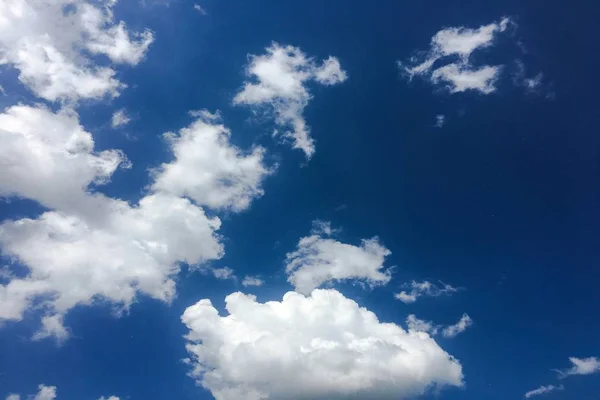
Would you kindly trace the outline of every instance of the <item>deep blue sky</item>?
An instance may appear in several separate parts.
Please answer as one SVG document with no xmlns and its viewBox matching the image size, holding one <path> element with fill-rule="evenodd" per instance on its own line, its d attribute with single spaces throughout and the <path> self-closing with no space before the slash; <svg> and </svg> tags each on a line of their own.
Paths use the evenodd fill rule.
<svg viewBox="0 0 600 400">
<path fill-rule="evenodd" d="M 417 2 L 206 0 L 199 2 L 208 14 L 194 12 L 192 2 L 172 0 L 168 6 L 121 2 L 114 12 L 132 28 L 149 27 L 157 37 L 144 61 L 134 68 L 119 68 L 120 77 L 130 87 L 109 103 L 88 102 L 79 108 L 82 124 L 93 134 L 97 149 L 120 148 L 129 156 L 134 168 L 116 172 L 110 184 L 97 189 L 109 195 L 135 201 L 148 181 L 147 169 L 170 158 L 159 135 L 189 124 L 188 109 L 219 109 L 233 133 L 232 141 L 244 148 L 258 142 L 269 149 L 269 162 L 279 162 L 278 171 L 264 182 L 265 193 L 245 212 L 223 218 L 226 255 L 213 266 L 230 266 L 239 275 L 260 273 L 266 280 L 266 286 L 248 289 L 261 301 L 278 299 L 291 288 L 283 272 L 284 259 L 317 218 L 343 228 L 339 238 L 350 243 L 377 235 L 392 252 L 385 264 L 397 266 L 391 284 L 370 290 L 344 284 L 334 286 L 385 321 L 402 323 L 408 314 L 450 325 L 465 311 L 474 319 L 474 326 L 455 339 L 437 339 L 442 347 L 461 361 L 465 375 L 465 389 L 450 389 L 430 398 L 503 400 L 521 398 L 526 391 L 556 381 L 552 368 L 567 367 L 568 356 L 586 357 L 600 354 L 600 289 L 600 137 L 597 126 L 600 59 L 597 30 L 600 7 L 591 1 L 572 4 L 556 1 L 439 1 Z M 208 297 L 220 309 L 226 295 L 243 287 L 185 270 L 178 279 L 178 297 L 170 306 L 143 297 L 120 319 L 112 315 L 110 304 L 75 308 L 65 318 L 74 336 L 60 347 L 50 340 L 29 341 L 40 320 L 30 314 L 20 323 L 7 323 L 0 332 L 0 397 L 10 393 L 33 393 L 39 383 L 56 385 L 61 400 L 90 399 L 113 393 L 127 399 L 211 399 L 210 394 L 194 384 L 181 360 L 186 356 L 180 317 L 186 307 Z M 253 120 L 247 107 L 233 107 L 230 102 L 243 83 L 247 54 L 261 54 L 272 41 L 296 46 L 319 59 L 335 55 L 350 78 L 336 87 L 309 86 L 314 95 L 304 114 L 317 142 L 317 153 L 307 164 L 300 153 L 272 141 L 270 123 Z M 451 94 L 416 78 L 410 83 L 401 77 L 395 62 L 427 47 L 433 34 L 446 26 L 478 27 L 503 17 L 509 16 L 519 25 L 512 39 L 503 38 L 479 57 L 507 65 L 494 94 L 463 93 Z M 413 280 L 444 281 L 466 289 L 447 299 L 426 298 L 408 306 L 392 298 L 402 283 Z M 511 83 L 510 70 L 513 60 L 520 58 L 531 72 L 543 71 L 546 93 L 531 94 Z M 567 390 L 547 395 L 555 399 L 596 400 L 600 385 L 597 375 L 566 380 Z M 31 201 L 14 199 L 0 206 L 1 219 L 38 215 L 40 208 Z M 0 79 L 8 95 L 0 99 L 3 108 L 17 101 L 33 102 L 6 70 Z M 121 132 L 110 129 L 110 114 L 123 106 L 129 110 L 134 120 Z M 437 113 L 447 116 L 442 129 L 433 127 Z M 524 54 L 514 41 L 520 40 L 527 50 Z"/>
</svg>

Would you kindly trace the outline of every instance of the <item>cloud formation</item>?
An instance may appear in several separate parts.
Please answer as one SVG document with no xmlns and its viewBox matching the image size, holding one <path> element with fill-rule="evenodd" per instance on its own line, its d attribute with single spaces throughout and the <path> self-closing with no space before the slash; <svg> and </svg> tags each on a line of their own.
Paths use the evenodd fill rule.
<svg viewBox="0 0 600 400">
<path fill-rule="evenodd" d="M 246 72 L 248 80 L 234 98 L 233 103 L 254 106 L 269 106 L 274 114 L 276 123 L 284 130 L 283 137 L 292 140 L 294 148 L 303 151 L 309 160 L 315 151 L 314 139 L 310 136 L 310 132 L 303 115 L 303 111 L 312 97 L 306 86 L 308 82 L 313 81 L 328 86 L 340 83 L 347 79 L 347 74 L 341 67 L 338 59 L 331 56 L 319 65 L 314 59 L 305 55 L 299 48 L 291 46 L 284 46 L 274 43 L 266 49 L 266 54 L 260 55 L 251 55 L 249 64 Z"/>
<path fill-rule="evenodd" d="M 430 49 L 426 52 L 424 57 L 413 57 L 407 62 L 398 62 L 398 67 L 411 79 L 416 76 L 421 76 L 433 83 L 443 85 L 452 93 L 462 92 L 472 90 L 484 94 L 495 92 L 495 84 L 501 71 L 501 66 L 488 66 L 476 67 L 472 65 L 470 58 L 474 51 L 492 46 L 496 36 L 505 31 L 511 22 L 508 17 L 501 20 L 481 27 L 477 29 L 470 29 L 463 27 L 455 27 L 442 29 L 433 36 L 431 40 Z M 458 60 L 438 67 L 440 60 L 447 60 L 450 57 Z"/>
<path fill-rule="evenodd" d="M 442 335 L 448 338 L 452 338 L 463 332 L 473 324 L 473 322 L 470 316 L 464 313 L 460 320 L 456 324 L 445 327 L 442 331 Z"/>
<path fill-rule="evenodd" d="M 580 358 L 573 357 L 569 357 L 569 361 L 570 361 L 572 365 L 570 368 L 562 370 L 557 370 L 559 377 L 564 378 L 574 375 L 589 375 L 594 374 L 600 372 L 600 358 L 596 357 Z"/>
<path fill-rule="evenodd" d="M 463 314 L 460 320 L 456 324 L 447 326 L 437 325 L 432 322 L 419 319 L 414 314 L 410 314 L 406 320 L 409 331 L 424 332 L 434 336 L 441 332 L 443 337 L 452 338 L 463 332 L 474 323 L 472 320 L 467 314 Z"/>
<path fill-rule="evenodd" d="M 115 77 L 116 71 L 109 66 L 100 66 L 91 61 L 90 55 L 102 55 L 111 63 L 135 65 L 141 61 L 153 40 L 153 34 L 148 30 L 141 32 L 129 32 L 124 22 L 115 23 L 112 8 L 116 1 L 106 0 L 95 2 L 84 0 L 13 0 L 0 2 L 0 64 L 10 65 L 19 71 L 19 80 L 39 97 L 52 101 L 65 101 L 83 99 L 97 99 L 107 96 L 116 97 L 124 86 Z"/>
<path fill-rule="evenodd" d="M 391 278 L 391 271 L 385 268 L 383 264 L 387 256 L 392 252 L 382 245 L 377 237 L 362 240 L 360 246 L 343 243 L 327 236 L 336 232 L 331 229 L 329 224 L 325 223 L 326 230 L 318 229 L 312 231 L 310 236 L 304 237 L 299 240 L 296 250 L 286 254 L 286 272 L 288 276 L 288 282 L 294 286 L 295 290 L 305 294 L 309 294 L 314 289 L 326 283 L 345 280 L 354 280 L 363 282 L 373 286 L 387 284 Z M 315 226 L 322 226 L 322 222 Z"/>
<path fill-rule="evenodd" d="M 426 333 L 406 331 L 394 323 L 380 323 L 375 314 L 334 290 L 315 290 L 309 297 L 292 291 L 286 294 L 281 302 L 258 303 L 254 296 L 234 293 L 226 297 L 227 316 L 221 316 L 207 298 L 186 309 L 181 320 L 189 328 L 187 349 L 190 355 L 191 375 L 218 400 L 301 399 L 328 399 L 361 398 L 394 399 L 420 395 L 430 389 L 448 386 L 462 386 L 462 368 L 459 362 L 447 353 Z"/>
<path fill-rule="evenodd" d="M 57 395 L 57 388 L 54 386 L 47 386 L 41 383 L 38 387 L 38 393 L 35 395 L 27 396 L 28 399 L 33 400 L 52 400 L 56 399 Z M 21 396 L 18 394 L 9 394 L 6 398 L 6 400 L 21 400 Z M 99 397 L 99 400 L 119 400 L 119 397 L 114 396 L 106 397 Z"/>
<path fill-rule="evenodd" d="M 548 385 L 546 386 L 541 386 L 538 388 L 525 393 L 524 397 L 526 398 L 530 398 L 536 396 L 544 395 L 556 390 L 564 390 L 564 386 L 562 385 L 557 386 L 553 385 Z"/>
<path fill-rule="evenodd" d="M 418 282 L 414 280 L 410 283 L 403 286 L 411 290 L 398 292 L 394 297 L 406 304 L 410 304 L 416 302 L 418 298 L 423 296 L 430 297 L 448 296 L 459 291 L 459 289 L 447 284 L 440 282 L 442 285 L 441 287 L 428 281 Z"/>
<path fill-rule="evenodd" d="M 111 118 L 111 124 L 112 128 L 117 128 L 123 126 L 127 124 L 131 121 L 131 119 L 127 114 L 125 110 L 126 109 L 120 109 L 113 113 L 112 117 Z"/>
<path fill-rule="evenodd" d="M 257 286 L 261 286 L 265 283 L 264 282 L 263 280 L 257 277 L 251 276 L 245 276 L 241 282 L 244 287 Z"/>
<path fill-rule="evenodd" d="M 42 325 L 34 340 L 52 336 L 61 341 L 68 337 L 69 331 L 62 325 L 63 317 L 74 306 L 91 304 L 97 299 L 107 300 L 123 308 L 129 307 L 139 293 L 168 303 L 175 294 L 175 280 L 183 262 L 193 267 L 222 257 L 224 251 L 218 231 L 221 225 L 219 217 L 208 217 L 201 205 L 239 209 L 247 207 L 252 197 L 261 192 L 248 181 L 247 158 L 225 140 L 223 126 L 201 122 L 199 135 L 212 146 L 212 163 L 202 159 L 187 163 L 200 149 L 192 137 L 185 148 L 179 148 L 179 142 L 171 146 L 177 157 L 171 165 L 178 165 L 180 171 L 202 177 L 178 182 L 176 194 L 157 185 L 135 204 L 112 198 L 91 191 L 93 186 L 108 182 L 112 174 L 127 158 L 120 152 L 113 149 L 95 153 L 93 137 L 81 127 L 75 112 L 65 110 L 53 112 L 43 107 L 14 106 L 0 114 L 0 160 L 6 167 L 0 178 L 0 196 L 16 196 L 35 200 L 49 209 L 36 218 L 4 221 L 0 226 L 0 245 L 4 254 L 28 270 L 24 276 L 10 276 L 5 284 L 0 285 L 0 320 L 20 320 L 26 311 L 33 308 L 43 310 Z M 156 182 L 169 182 L 165 166 L 152 174 Z M 204 193 L 188 199 L 180 196 L 197 192 L 199 185 L 217 194 Z M 230 170 L 223 168 L 223 159 L 235 167 Z"/>
</svg>

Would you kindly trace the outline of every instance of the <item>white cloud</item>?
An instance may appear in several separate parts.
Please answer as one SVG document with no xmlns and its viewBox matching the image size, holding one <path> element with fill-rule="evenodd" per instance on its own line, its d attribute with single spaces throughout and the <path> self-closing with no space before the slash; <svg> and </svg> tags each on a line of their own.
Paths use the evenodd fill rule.
<svg viewBox="0 0 600 400">
<path fill-rule="evenodd" d="M 453 93 L 463 92 L 467 90 L 475 90 L 485 94 L 490 94 L 496 90 L 495 85 L 499 75 L 501 68 L 497 66 L 485 66 L 478 69 L 471 69 L 470 66 L 458 63 L 454 63 L 439 68 L 434 71 L 431 76 L 432 82 L 437 83 L 444 82 L 448 83 L 448 90 Z"/>
<path fill-rule="evenodd" d="M 144 56 L 153 39 L 152 32 L 130 33 L 123 22 L 115 23 L 112 10 L 113 1 L 104 1 L 99 4 L 85 0 L 12 0 L 0 2 L 0 64 L 14 66 L 19 72 L 19 80 L 28 87 L 38 96 L 51 101 L 76 100 L 82 98 L 100 98 L 106 96 L 117 96 L 123 85 L 115 77 L 116 71 L 110 67 L 95 65 L 86 53 L 106 56 L 111 62 L 136 65 Z"/>
<path fill-rule="evenodd" d="M 127 124 L 131 121 L 131 119 L 126 113 L 125 109 L 120 109 L 113 113 L 111 120 L 111 124 L 113 128 L 115 128 L 123 126 Z"/>
<path fill-rule="evenodd" d="M 474 51 L 492 46 L 497 34 L 505 31 L 511 22 L 507 17 L 500 21 L 474 29 L 469 29 L 462 27 L 445 28 L 436 33 L 431 40 L 430 48 L 424 58 L 418 57 L 412 57 L 407 63 L 398 61 L 398 67 L 411 79 L 416 76 L 423 76 L 434 84 L 445 83 L 448 89 L 452 93 L 462 92 L 468 90 L 473 90 L 485 94 L 492 93 L 495 89 L 495 84 L 501 71 L 501 66 L 491 66 L 475 67 L 471 64 L 470 57 Z M 441 60 L 453 56 L 459 60 L 437 68 L 433 68 Z"/>
<path fill-rule="evenodd" d="M 242 285 L 245 287 L 254 286 L 261 286 L 265 283 L 264 282 L 263 280 L 257 277 L 249 276 L 245 276 L 242 281 Z"/>
<path fill-rule="evenodd" d="M 104 397 L 104 396 L 99 399 L 100 400 L 120 400 L 120 398 L 116 396 Z"/>
<path fill-rule="evenodd" d="M 589 375 L 594 374 L 600 372 L 600 358 L 594 357 L 583 358 L 569 357 L 572 367 L 564 370 L 557 370 L 561 378 L 565 378 L 569 376 L 576 375 Z"/>
<path fill-rule="evenodd" d="M 300 239 L 296 250 L 286 255 L 286 272 L 288 276 L 288 281 L 300 292 L 306 294 L 325 283 L 344 280 L 360 280 L 374 286 L 387 284 L 391 278 L 391 271 L 384 268 L 383 264 L 386 257 L 392 252 L 382 245 L 377 237 L 362 240 L 360 247 L 343 243 L 331 238 L 325 237 L 319 231 L 313 231 L 311 235 Z M 330 227 L 326 223 L 322 226 Z"/>
<path fill-rule="evenodd" d="M 427 333 L 431 335 L 436 335 L 441 326 L 435 325 L 430 321 L 427 321 L 419 319 L 413 314 L 412 314 L 407 317 L 406 322 L 409 330 L 417 332 L 423 332 Z"/>
<path fill-rule="evenodd" d="M 403 286 L 410 289 L 410 291 L 402 291 L 399 293 L 395 294 L 395 298 L 407 304 L 414 303 L 420 296 L 437 297 L 445 295 L 450 295 L 460 290 L 459 289 L 447 284 L 442 283 L 442 288 L 428 281 L 418 282 L 414 280 L 410 283 Z"/>
<path fill-rule="evenodd" d="M 16 394 L 9 394 L 6 398 L 6 400 L 19 400 L 21 399 L 20 395 Z"/>
<path fill-rule="evenodd" d="M 191 114 L 199 118 L 189 126 L 179 130 L 178 134 L 170 132 L 164 135 L 176 159 L 169 163 L 165 163 L 154 171 L 155 179 L 152 189 L 168 192 L 178 196 L 188 196 L 198 204 L 217 209 L 229 209 L 233 211 L 242 211 L 248 207 L 252 199 L 262 196 L 262 181 L 273 171 L 264 165 L 265 149 L 256 147 L 246 154 L 229 142 L 231 133 L 223 124 L 217 123 L 219 116 L 203 110 Z"/>
<path fill-rule="evenodd" d="M 88 185 L 93 183 L 97 185 L 108 182 L 113 172 L 120 166 L 127 166 L 126 158 L 121 151 L 109 150 L 95 153 L 92 135 L 83 129 L 75 112 L 67 109 L 55 113 L 42 106 L 33 107 L 18 105 L 9 108 L 0 114 L 0 163 L 3 167 L 3 171 L 0 175 L 0 196 L 16 196 L 32 199 L 47 207 L 68 210 L 79 209 L 84 202 Z"/>
<path fill-rule="evenodd" d="M 315 153 L 314 139 L 310 136 L 310 131 L 302 112 L 312 97 L 305 84 L 312 80 L 325 85 L 333 85 L 347 80 L 347 73 L 341 69 L 339 61 L 334 57 L 329 57 L 319 66 L 314 59 L 306 56 L 299 48 L 291 46 L 282 46 L 274 42 L 270 47 L 266 48 L 266 54 L 258 56 L 254 55 L 250 56 L 250 62 L 247 68 L 247 74 L 250 80 L 245 83 L 242 89 L 233 100 L 234 104 L 242 104 L 256 106 L 270 106 L 275 115 L 275 122 L 286 130 L 284 137 L 293 139 L 293 148 L 302 150 L 308 159 Z"/>
<path fill-rule="evenodd" d="M 42 327 L 33 337 L 34 340 L 40 340 L 46 338 L 51 337 L 55 338 L 58 343 L 61 343 L 70 337 L 70 332 L 64 327 L 63 322 L 64 319 L 62 315 L 58 314 L 46 316 L 42 318 Z"/>
<path fill-rule="evenodd" d="M 211 271 L 215 277 L 216 278 L 222 280 L 235 279 L 235 277 L 234 270 L 228 267 L 224 267 L 222 268 L 215 268 L 211 269 Z"/>
<path fill-rule="evenodd" d="M 445 115 L 441 114 L 437 115 L 436 116 L 436 121 L 434 126 L 437 128 L 442 128 L 445 124 Z"/>
<path fill-rule="evenodd" d="M 194 3 L 193 8 L 201 14 L 203 15 L 207 15 L 207 13 L 205 9 L 201 6 L 199 4 L 195 4 Z"/>
<path fill-rule="evenodd" d="M 37 400 L 54 400 L 57 396 L 57 388 L 54 386 L 47 386 L 42 384 L 38 386 L 38 392 L 36 395 L 27 397 L 28 399 Z M 20 400 L 21 396 L 17 394 L 10 394 L 5 400 Z M 103 397 L 99 398 L 99 400 L 119 400 L 119 397 L 113 396 L 107 397 L 109 398 Z"/>
<path fill-rule="evenodd" d="M 227 316 L 221 317 L 210 301 L 205 299 L 187 308 L 181 319 L 189 329 L 187 349 L 191 358 L 188 362 L 193 368 L 191 375 L 218 400 L 301 399 L 328 399 L 361 398 L 394 399 L 417 396 L 431 389 L 447 386 L 462 386 L 462 368 L 459 362 L 447 353 L 428 335 L 422 332 L 406 331 L 396 324 L 379 322 L 376 315 L 334 290 L 316 290 L 308 297 L 295 292 L 286 293 L 281 302 L 258 303 L 254 296 L 235 293 L 226 297 Z"/>
<path fill-rule="evenodd" d="M 472 326 L 473 322 L 471 318 L 467 314 L 463 314 L 461 318 L 456 324 L 445 327 L 442 331 L 442 335 L 448 338 L 452 338 L 465 331 L 468 327 Z"/>
<path fill-rule="evenodd" d="M 564 390 L 564 386 L 562 385 L 556 386 L 552 385 L 548 385 L 546 386 L 541 386 L 538 388 L 525 393 L 524 397 L 527 398 L 533 397 L 535 396 L 544 395 L 556 390 Z"/>
</svg>

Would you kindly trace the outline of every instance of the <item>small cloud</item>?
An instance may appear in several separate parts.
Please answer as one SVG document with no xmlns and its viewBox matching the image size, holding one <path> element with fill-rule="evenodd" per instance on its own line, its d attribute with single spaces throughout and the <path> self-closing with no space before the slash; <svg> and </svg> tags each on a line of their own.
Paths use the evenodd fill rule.
<svg viewBox="0 0 600 400">
<path fill-rule="evenodd" d="M 117 128 L 123 126 L 127 124 L 131 121 L 131 119 L 126 113 L 125 109 L 121 109 L 117 111 L 112 115 L 111 124 L 113 128 Z"/>
<path fill-rule="evenodd" d="M 442 335 L 447 338 L 452 338 L 463 332 L 473 324 L 472 319 L 467 314 L 463 314 L 461 318 L 456 324 L 448 326 L 442 330 Z"/>
<path fill-rule="evenodd" d="M 436 116 L 436 121 L 434 126 L 437 128 L 442 128 L 445 124 L 445 115 L 441 114 L 440 114 Z"/>
<path fill-rule="evenodd" d="M 394 295 L 395 298 L 407 304 L 416 302 L 417 298 L 422 296 L 433 297 L 437 297 L 445 295 L 450 295 L 459 291 L 460 289 L 441 282 L 441 287 L 428 281 L 418 282 L 413 280 L 411 283 L 403 285 L 406 288 L 411 290 L 409 291 L 402 291 Z"/>
<path fill-rule="evenodd" d="M 556 370 L 556 371 L 561 379 L 574 375 L 589 375 L 594 374 L 600 372 L 600 358 L 594 357 L 582 358 L 570 357 L 569 360 L 573 367 L 563 370 Z"/>
<path fill-rule="evenodd" d="M 64 327 L 63 322 L 63 315 L 57 314 L 56 315 L 46 316 L 42 318 L 42 327 L 34 335 L 32 339 L 36 341 L 50 337 L 54 337 L 59 345 L 66 341 L 70 336 L 70 332 Z"/>
<path fill-rule="evenodd" d="M 257 277 L 249 276 L 245 276 L 242 281 L 242 285 L 245 287 L 254 286 L 261 286 L 265 283 L 264 282 L 263 280 Z"/>
<path fill-rule="evenodd" d="M 546 386 L 541 386 L 538 388 L 525 393 L 524 397 L 527 398 L 533 397 L 535 396 L 544 395 L 556 390 L 564 390 L 564 386 L 562 385 L 556 386 L 552 385 L 548 385 Z"/>
<path fill-rule="evenodd" d="M 211 270 L 212 273 L 217 279 L 222 280 L 234 279 L 236 278 L 234 272 L 234 270 L 228 267 L 224 267 L 222 268 L 215 268 Z"/>
<path fill-rule="evenodd" d="M 198 4 L 197 3 L 193 5 L 193 8 L 198 11 L 201 15 L 207 15 L 207 13 L 205 9 Z"/>
</svg>

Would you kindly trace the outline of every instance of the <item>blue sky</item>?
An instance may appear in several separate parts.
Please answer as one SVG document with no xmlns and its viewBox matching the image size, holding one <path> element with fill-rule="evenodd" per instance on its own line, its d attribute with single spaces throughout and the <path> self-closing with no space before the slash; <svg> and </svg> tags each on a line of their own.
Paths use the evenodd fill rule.
<svg viewBox="0 0 600 400">
<path fill-rule="evenodd" d="M 595 51 L 597 4 L 566 8 L 558 1 L 332 2 L 219 1 L 0 0 L 0 220 L 0 398 L 13 400 L 152 399 L 508 399 L 528 398 L 595 399 L 600 389 L 600 335 L 598 275 L 600 239 L 600 140 L 596 127 L 599 56 Z"/>
</svg>

